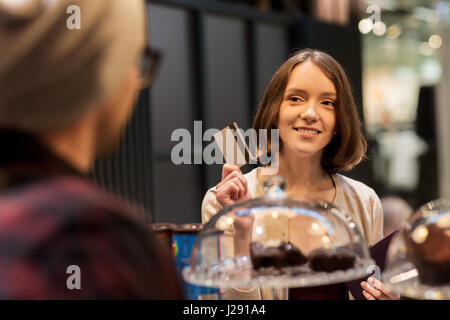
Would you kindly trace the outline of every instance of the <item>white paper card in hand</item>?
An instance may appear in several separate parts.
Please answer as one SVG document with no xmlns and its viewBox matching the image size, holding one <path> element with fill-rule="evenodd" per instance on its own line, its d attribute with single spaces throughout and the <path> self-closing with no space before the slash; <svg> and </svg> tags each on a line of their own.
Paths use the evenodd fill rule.
<svg viewBox="0 0 450 320">
<path fill-rule="evenodd" d="M 224 157 L 226 163 L 233 164 L 240 167 L 253 160 L 256 164 L 256 157 L 249 149 L 247 145 L 243 134 L 241 128 L 240 130 L 235 122 L 225 128 L 214 135 L 215 140 Z"/>
</svg>

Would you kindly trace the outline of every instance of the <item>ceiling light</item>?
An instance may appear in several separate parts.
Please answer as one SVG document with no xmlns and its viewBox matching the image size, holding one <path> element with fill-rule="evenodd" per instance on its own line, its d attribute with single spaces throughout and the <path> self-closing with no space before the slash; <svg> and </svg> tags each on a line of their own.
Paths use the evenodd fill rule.
<svg viewBox="0 0 450 320">
<path fill-rule="evenodd" d="M 367 19 L 363 19 L 359 22 L 358 27 L 361 33 L 363 34 L 367 34 L 371 31 L 372 31 L 374 25 L 371 19 L 365 18 Z"/>
<path fill-rule="evenodd" d="M 439 49 L 442 45 L 442 38 L 438 35 L 432 35 L 429 39 L 428 44 L 429 42 L 430 47 L 434 49 Z"/>
<path fill-rule="evenodd" d="M 386 32 L 386 24 L 384 22 L 380 21 L 379 21 L 375 23 L 373 27 L 373 32 L 378 36 L 383 36 Z"/>
<path fill-rule="evenodd" d="M 396 39 L 402 34 L 403 30 L 401 26 L 402 25 L 396 24 L 392 24 L 387 30 L 387 37 L 392 40 L 394 40 Z"/>
</svg>

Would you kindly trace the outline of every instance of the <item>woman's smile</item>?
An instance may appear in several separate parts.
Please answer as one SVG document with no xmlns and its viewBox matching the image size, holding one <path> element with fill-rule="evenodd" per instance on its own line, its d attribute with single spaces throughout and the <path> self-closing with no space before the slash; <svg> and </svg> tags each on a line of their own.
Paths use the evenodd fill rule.
<svg viewBox="0 0 450 320">
<path fill-rule="evenodd" d="M 294 127 L 293 129 L 299 136 L 310 139 L 311 138 L 317 137 L 322 132 L 314 128 L 302 127 Z"/>
</svg>

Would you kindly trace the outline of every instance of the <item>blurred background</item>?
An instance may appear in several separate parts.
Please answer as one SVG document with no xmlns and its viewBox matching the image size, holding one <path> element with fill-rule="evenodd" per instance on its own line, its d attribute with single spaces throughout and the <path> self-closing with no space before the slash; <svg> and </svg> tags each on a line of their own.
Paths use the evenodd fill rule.
<svg viewBox="0 0 450 320">
<path fill-rule="evenodd" d="M 192 133 L 192 162 L 198 149 L 193 144 L 202 137 L 194 137 L 194 120 L 202 121 L 203 131 L 212 128 L 222 129 L 235 120 L 242 129 L 249 129 L 259 101 L 272 75 L 291 53 L 305 47 L 321 49 L 331 54 L 344 66 L 350 78 L 369 143 L 368 159 L 351 171 L 344 174 L 362 181 L 375 189 L 379 196 L 393 195 L 400 196 L 413 208 L 440 197 L 450 198 L 450 48 L 450 1 L 416 0 L 213 0 L 147 0 L 149 19 L 149 37 L 151 46 L 161 52 L 162 58 L 156 81 L 151 89 L 141 93 L 138 106 L 118 152 L 110 158 L 99 160 L 91 174 L 101 185 L 135 202 L 149 222 L 191 223 L 201 221 L 201 202 L 207 189 L 217 184 L 221 177 L 221 166 L 204 164 L 174 165 L 171 160 L 171 150 L 179 142 L 170 140 L 174 129 L 184 128 Z"/>
</svg>

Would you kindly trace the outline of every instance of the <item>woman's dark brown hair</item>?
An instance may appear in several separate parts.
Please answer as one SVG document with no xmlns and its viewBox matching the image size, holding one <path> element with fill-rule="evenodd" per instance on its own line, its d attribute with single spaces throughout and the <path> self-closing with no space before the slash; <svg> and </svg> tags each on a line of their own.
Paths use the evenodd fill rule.
<svg viewBox="0 0 450 320">
<path fill-rule="evenodd" d="M 280 108 L 288 81 L 292 72 L 297 65 L 309 61 L 313 63 L 320 68 L 323 73 L 332 81 L 336 89 L 337 98 L 335 110 L 336 116 L 336 132 L 329 144 L 325 147 L 322 158 L 322 165 L 324 169 L 331 174 L 341 170 L 349 170 L 359 163 L 364 157 L 367 148 L 367 144 L 362 132 L 361 126 L 349 81 L 341 65 L 331 56 L 321 51 L 309 49 L 304 49 L 293 54 L 278 70 L 274 75 L 265 92 L 253 122 L 253 128 L 258 131 L 260 129 L 277 129 Z M 282 149 L 282 144 L 280 141 L 280 152 Z M 268 144 L 270 149 L 270 140 Z"/>
</svg>

